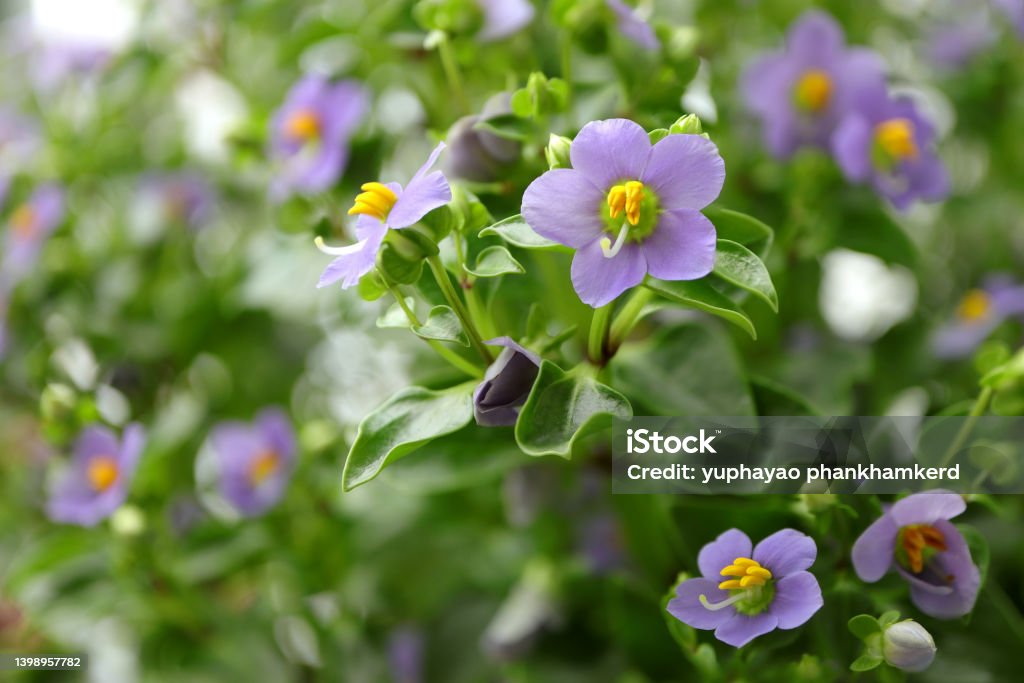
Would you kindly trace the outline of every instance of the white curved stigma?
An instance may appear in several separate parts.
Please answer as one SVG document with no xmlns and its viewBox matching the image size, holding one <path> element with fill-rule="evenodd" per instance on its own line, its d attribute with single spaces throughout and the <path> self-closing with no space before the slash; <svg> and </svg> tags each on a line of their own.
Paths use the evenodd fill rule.
<svg viewBox="0 0 1024 683">
<path fill-rule="evenodd" d="M 629 231 L 629 224 L 624 222 L 613 245 L 609 238 L 605 237 L 600 240 L 600 245 L 605 258 L 612 258 L 618 254 L 621 250 Z"/>
</svg>

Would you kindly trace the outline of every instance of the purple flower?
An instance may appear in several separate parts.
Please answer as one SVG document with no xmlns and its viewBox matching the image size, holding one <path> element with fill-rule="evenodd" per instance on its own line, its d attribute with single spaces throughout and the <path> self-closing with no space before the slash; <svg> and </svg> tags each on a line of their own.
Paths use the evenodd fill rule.
<svg viewBox="0 0 1024 683">
<path fill-rule="evenodd" d="M 536 354 L 521 346 L 508 337 L 500 337 L 484 342 L 489 345 L 504 347 L 495 360 L 487 369 L 483 381 L 476 388 L 473 395 L 475 419 L 478 425 L 490 427 L 515 425 L 520 409 L 527 399 L 539 371 L 540 359 Z"/>
<path fill-rule="evenodd" d="M 510 94 L 500 93 L 489 99 L 479 115 L 463 117 L 455 122 L 448 132 L 447 139 L 449 147 L 448 168 L 453 176 L 471 181 L 482 182 L 490 182 L 500 179 L 508 167 L 516 163 L 520 157 L 521 145 L 518 141 L 500 137 L 488 131 L 475 129 L 476 123 L 501 115 L 510 113 Z"/>
<path fill-rule="evenodd" d="M 425 647 L 425 637 L 422 629 L 407 625 L 394 629 L 387 640 L 388 660 L 394 683 L 422 683 L 423 677 Z"/>
<path fill-rule="evenodd" d="M 935 130 L 909 98 L 893 98 L 882 92 L 872 92 L 862 97 L 857 111 L 847 115 L 840 124 L 832 139 L 833 154 L 846 177 L 851 181 L 871 183 L 876 191 L 890 200 L 897 209 L 904 210 L 916 199 L 938 201 L 946 198 L 950 189 L 949 177 L 943 164 L 933 149 Z"/>
<path fill-rule="evenodd" d="M 476 37 L 479 41 L 488 42 L 499 40 L 514 34 L 527 26 L 533 19 L 535 12 L 533 5 L 527 0 L 476 0 L 483 14 L 483 25 Z"/>
<path fill-rule="evenodd" d="M 367 110 L 367 96 L 361 84 L 351 80 L 333 82 L 320 75 L 308 75 L 301 79 L 289 92 L 282 106 L 276 111 L 271 120 L 270 156 L 279 166 L 279 173 L 272 186 L 271 192 L 275 199 L 282 199 L 294 193 L 315 193 L 325 191 L 338 180 L 348 161 L 348 142 Z"/>
<path fill-rule="evenodd" d="M 189 172 L 148 173 L 140 180 L 139 191 L 141 199 L 148 207 L 156 209 L 160 223 L 181 223 L 193 228 L 199 228 L 210 218 L 215 200 L 214 192 L 209 184 L 200 174 Z"/>
<path fill-rule="evenodd" d="M 805 13 L 788 30 L 785 49 L 761 57 L 747 68 L 742 78 L 742 93 L 748 107 L 762 120 L 764 143 L 775 156 L 785 158 L 804 145 L 827 148 L 832 133 L 844 115 L 856 106 L 865 91 L 885 91 L 884 62 L 873 52 L 864 48 L 848 48 L 840 26 L 826 13 L 812 10 Z"/>
<path fill-rule="evenodd" d="M 852 549 L 852 561 L 857 574 L 862 580 L 872 583 L 878 581 L 893 567 L 911 586 L 911 600 L 925 613 L 933 617 L 947 619 L 963 616 L 972 611 L 980 585 L 980 574 L 961 533 L 948 520 L 962 513 L 967 508 L 964 499 L 958 494 L 937 490 L 911 495 L 895 503 L 858 538 Z"/>
<path fill-rule="evenodd" d="M 665 280 L 692 280 L 710 274 L 715 261 L 716 227 L 699 211 L 717 198 L 725 180 L 724 162 L 714 143 L 699 135 L 671 134 L 652 146 L 647 133 L 637 124 L 624 118 L 589 122 L 576 137 L 570 148 L 571 169 L 554 169 L 543 174 L 525 190 L 521 215 L 538 234 L 577 250 L 571 267 L 572 282 L 582 301 L 596 308 L 607 304 L 628 289 L 641 283 L 646 274 Z"/>
<path fill-rule="evenodd" d="M 620 0 L 605 0 L 606 5 L 613 14 L 618 30 L 628 39 L 646 50 L 655 50 L 659 48 L 659 43 L 654 31 L 645 19 L 641 17 L 638 11 Z"/>
<path fill-rule="evenodd" d="M 999 10 L 1001 10 L 1009 20 L 1021 38 L 1024 38 L 1024 0 L 994 0 L 995 4 Z"/>
<path fill-rule="evenodd" d="M 747 535 L 737 529 L 730 529 L 703 547 L 698 555 L 698 565 L 703 577 L 686 580 L 677 586 L 676 595 L 668 604 L 667 609 L 674 617 L 696 629 L 713 630 L 719 640 L 735 647 L 741 647 L 757 637 L 776 629 L 793 629 L 805 623 L 824 605 L 817 579 L 807 569 L 815 562 L 817 551 L 813 538 L 792 529 L 784 529 L 764 539 L 754 547 Z"/>
<path fill-rule="evenodd" d="M 277 409 L 268 409 L 261 412 L 251 424 L 234 421 L 219 424 L 211 432 L 210 441 L 216 460 L 220 491 L 226 501 L 240 514 L 246 516 L 257 516 L 276 504 L 283 494 L 294 468 L 296 457 L 296 446 L 294 432 L 285 414 Z"/>
<path fill-rule="evenodd" d="M 995 42 L 997 35 L 986 14 L 982 13 L 969 17 L 964 17 L 955 22 L 937 24 L 927 32 L 925 47 L 927 58 L 940 69 L 953 70 L 963 68 L 977 55 Z"/>
<path fill-rule="evenodd" d="M 969 355 L 998 327 L 1007 319 L 1014 316 L 1024 316 L 1024 286 L 1005 276 L 997 276 L 988 279 L 982 288 L 968 291 L 961 300 L 956 310 L 956 319 L 939 328 L 932 339 L 933 351 L 938 358 L 962 358 Z"/>
<path fill-rule="evenodd" d="M 134 422 L 125 428 L 120 441 L 114 432 L 106 427 L 96 425 L 85 428 L 74 445 L 72 460 L 67 471 L 52 489 L 46 508 L 48 516 L 54 521 L 85 526 L 93 526 L 114 512 L 126 499 L 129 485 L 145 443 L 144 429 Z"/>
<path fill-rule="evenodd" d="M 46 184 L 37 188 L 28 201 L 15 209 L 8 219 L 8 227 L 4 243 L 4 254 L 0 270 L 0 279 L 9 284 L 13 284 L 27 274 L 35 264 L 44 243 L 60 224 L 64 217 L 64 192 L 57 184 Z"/>
<path fill-rule="evenodd" d="M 319 281 L 318 288 L 342 281 L 343 289 L 357 284 L 360 278 L 372 269 L 388 229 L 402 229 L 415 224 L 429 212 L 450 202 L 452 198 L 450 186 L 442 171 L 429 172 L 446 146 L 443 142 L 437 145 L 426 162 L 416 173 L 405 188 L 395 182 L 386 183 L 374 182 L 361 185 L 363 192 L 357 196 L 353 207 L 347 213 L 358 216 L 355 227 L 357 242 L 346 247 L 334 248 L 325 246 L 319 236 L 316 241 L 317 247 L 324 253 L 338 257 L 326 268 Z"/>
</svg>

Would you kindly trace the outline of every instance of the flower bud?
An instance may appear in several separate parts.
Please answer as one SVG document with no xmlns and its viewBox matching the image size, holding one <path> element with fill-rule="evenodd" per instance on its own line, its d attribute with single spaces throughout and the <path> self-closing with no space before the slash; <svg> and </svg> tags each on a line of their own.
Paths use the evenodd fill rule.
<svg viewBox="0 0 1024 683">
<path fill-rule="evenodd" d="M 567 168 L 571 166 L 569 153 L 572 140 L 566 137 L 552 134 L 551 133 L 548 144 L 545 149 L 545 156 L 548 162 L 550 169 Z"/>
<path fill-rule="evenodd" d="M 449 149 L 448 165 L 452 175 L 466 180 L 480 182 L 490 182 L 502 179 L 506 171 L 518 162 L 521 151 L 521 142 L 500 137 L 492 132 L 475 127 L 479 122 L 511 113 L 509 93 L 499 93 L 488 100 L 479 115 L 462 117 L 450 128 L 447 138 Z"/>
<path fill-rule="evenodd" d="M 882 650 L 886 662 L 892 666 L 910 672 L 919 672 L 928 668 L 934 659 L 936 648 L 934 641 L 930 633 L 923 626 L 910 619 L 893 624 L 884 630 L 883 637 Z"/>
<path fill-rule="evenodd" d="M 679 118 L 670 128 L 670 134 L 701 134 L 703 131 L 700 119 L 694 114 L 688 114 Z"/>
</svg>

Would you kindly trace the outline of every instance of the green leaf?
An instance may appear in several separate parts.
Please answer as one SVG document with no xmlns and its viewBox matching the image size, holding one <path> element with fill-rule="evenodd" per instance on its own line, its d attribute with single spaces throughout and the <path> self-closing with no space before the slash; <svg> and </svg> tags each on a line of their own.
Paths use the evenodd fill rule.
<svg viewBox="0 0 1024 683">
<path fill-rule="evenodd" d="M 862 640 L 866 639 L 872 635 L 879 633 L 881 629 L 877 620 L 872 616 L 865 614 L 860 614 L 851 618 L 848 622 L 848 628 L 853 634 Z"/>
<path fill-rule="evenodd" d="M 342 477 L 343 489 L 348 491 L 373 479 L 389 464 L 407 455 L 433 439 L 459 430 L 473 419 L 472 393 L 477 383 L 472 381 L 445 390 L 435 391 L 415 386 L 401 390 L 364 418 L 347 457 Z"/>
<path fill-rule="evenodd" d="M 766 302 L 774 311 L 778 313 L 778 297 L 770 275 L 765 265 L 758 256 L 742 245 L 727 239 L 718 239 L 714 275 L 750 293 Z"/>
<path fill-rule="evenodd" d="M 517 214 L 483 229 L 479 234 L 480 236 L 497 235 L 509 243 L 522 248 L 535 249 L 565 249 L 562 245 L 543 237 L 538 234 Z"/>
<path fill-rule="evenodd" d="M 408 328 L 412 326 L 408 316 L 400 305 L 396 302 L 389 307 L 386 312 L 377 319 L 376 324 L 377 328 Z M 414 310 L 415 300 L 411 297 L 405 297 L 405 303 L 410 310 Z"/>
<path fill-rule="evenodd" d="M 652 145 L 655 144 L 666 137 L 670 134 L 669 130 L 665 128 L 659 128 L 653 130 L 649 132 L 649 138 Z"/>
<path fill-rule="evenodd" d="M 533 100 L 530 92 L 525 89 L 518 89 L 511 95 L 510 105 L 514 114 L 522 118 L 527 118 L 532 116 L 534 112 L 533 104 Z"/>
<path fill-rule="evenodd" d="M 989 570 L 991 555 L 989 547 L 986 539 L 978 530 L 973 527 L 965 525 L 957 525 L 958 530 L 962 533 L 967 544 L 973 562 L 978 566 L 980 578 L 979 586 L 984 587 Z"/>
<path fill-rule="evenodd" d="M 714 206 L 702 210 L 705 215 L 715 226 L 719 239 L 724 239 L 744 245 L 762 256 L 766 253 L 774 237 L 774 233 L 771 228 L 756 218 L 743 213 L 720 207 Z"/>
<path fill-rule="evenodd" d="M 697 636 L 694 628 L 682 622 L 667 611 L 668 604 L 676 597 L 676 590 L 679 584 L 690 578 L 688 574 L 684 572 L 678 575 L 676 581 L 663 596 L 661 602 L 661 612 L 665 621 L 670 634 L 688 656 L 697 645 Z"/>
<path fill-rule="evenodd" d="M 401 256 L 391 243 L 384 243 L 378 256 L 378 266 L 382 273 L 393 282 L 400 284 L 414 284 L 419 280 L 423 269 L 423 260 L 410 261 Z"/>
<path fill-rule="evenodd" d="M 867 653 L 861 656 L 850 665 L 850 669 L 855 672 L 862 672 L 871 670 L 877 667 L 883 662 L 883 659 L 880 655 Z"/>
<path fill-rule="evenodd" d="M 420 338 L 457 343 L 468 347 L 469 343 L 457 314 L 449 306 L 440 305 L 432 308 L 425 323 L 421 325 L 412 326 L 412 331 Z"/>
<path fill-rule="evenodd" d="M 883 629 L 897 622 L 900 617 L 900 613 L 894 609 L 889 611 L 885 612 L 879 617 L 878 622 L 879 626 Z"/>
<path fill-rule="evenodd" d="M 821 415 L 822 413 L 809 399 L 798 392 L 768 377 L 751 374 L 749 380 L 754 393 L 759 415 L 789 416 L 798 415 Z"/>
<path fill-rule="evenodd" d="M 477 257 L 476 264 L 473 269 L 465 268 L 469 273 L 479 278 L 490 278 L 513 273 L 517 274 L 524 273 L 525 269 L 509 252 L 504 246 L 492 246 L 484 249 Z"/>
<path fill-rule="evenodd" d="M 567 373 L 550 361 L 544 360 L 527 401 L 523 407 L 515 427 L 516 439 L 524 453 L 535 456 L 552 454 L 568 458 L 577 439 L 587 434 L 610 425 L 612 416 L 627 419 L 634 414 L 627 399 L 615 390 L 602 384 L 579 370 Z"/>
<path fill-rule="evenodd" d="M 917 249 L 901 227 L 882 211 L 861 211 L 854 209 L 843 213 L 842 224 L 835 238 L 835 245 L 868 254 L 874 255 L 891 264 L 898 264 L 912 267 L 916 265 L 918 258 Z"/>
<path fill-rule="evenodd" d="M 357 293 L 364 301 L 376 301 L 388 293 L 386 286 L 378 273 L 374 269 L 361 278 L 357 286 Z"/>
<path fill-rule="evenodd" d="M 644 285 L 664 297 L 685 306 L 701 310 L 724 319 L 747 332 L 753 339 L 757 338 L 756 330 L 752 321 L 742 309 L 730 299 L 712 287 L 705 279 L 689 281 L 665 281 L 649 278 L 645 280 Z"/>
<path fill-rule="evenodd" d="M 529 119 L 523 118 L 514 113 L 510 113 L 479 121 L 472 127 L 476 130 L 488 132 L 505 139 L 524 141 L 529 139 L 534 135 L 535 126 Z"/>
</svg>

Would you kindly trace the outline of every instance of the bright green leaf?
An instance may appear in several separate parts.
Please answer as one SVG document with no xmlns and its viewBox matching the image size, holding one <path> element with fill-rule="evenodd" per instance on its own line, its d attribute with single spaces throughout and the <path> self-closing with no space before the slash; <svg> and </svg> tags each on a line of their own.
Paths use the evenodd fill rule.
<svg viewBox="0 0 1024 683">
<path fill-rule="evenodd" d="M 523 219 L 521 215 L 515 215 L 498 222 L 484 229 L 479 233 L 481 237 L 491 235 L 497 235 L 509 243 L 519 247 L 533 249 L 563 249 L 562 245 L 541 236 L 534 231 Z"/>
<path fill-rule="evenodd" d="M 727 239 L 718 239 L 714 275 L 756 296 L 764 301 L 776 312 L 778 311 L 778 297 L 770 275 L 765 265 L 758 256 L 742 245 Z"/>
<path fill-rule="evenodd" d="M 861 656 L 850 665 L 850 670 L 857 672 L 862 672 L 871 670 L 877 667 L 883 662 L 883 658 L 879 655 L 875 654 L 865 654 Z"/>
<path fill-rule="evenodd" d="M 774 233 L 771 228 L 759 220 L 746 214 L 721 207 L 714 206 L 705 208 L 703 212 L 716 228 L 718 238 L 732 241 L 746 246 L 753 251 L 763 256 L 773 240 Z"/>
<path fill-rule="evenodd" d="M 489 278 L 509 274 L 517 274 L 524 273 L 525 269 L 509 252 L 504 246 L 493 246 L 485 248 L 478 256 L 475 267 L 466 271 L 479 278 Z"/>
<path fill-rule="evenodd" d="M 666 298 L 682 305 L 701 310 L 724 319 L 742 329 L 755 339 L 757 338 L 756 330 L 752 321 L 742 309 L 729 298 L 715 289 L 705 280 L 681 281 L 665 281 L 649 278 L 644 283 L 644 285 Z"/>
<path fill-rule="evenodd" d="M 866 639 L 870 636 L 879 633 L 881 629 L 877 620 L 872 616 L 865 614 L 860 614 L 851 618 L 848 622 L 848 628 L 853 634 L 862 640 Z"/>
<path fill-rule="evenodd" d="M 396 302 L 390 306 L 384 314 L 377 319 L 376 324 L 377 328 L 409 328 L 411 325 L 409 318 L 402 307 Z M 405 302 L 408 308 L 413 309 L 415 302 L 412 297 L 406 297 Z"/>
<path fill-rule="evenodd" d="M 457 314 L 447 305 L 439 305 L 431 309 L 427 319 L 423 324 L 412 327 L 412 331 L 420 338 L 457 343 L 468 347 L 469 343 Z"/>
<path fill-rule="evenodd" d="M 531 121 L 513 114 L 506 114 L 480 121 L 473 126 L 475 130 L 488 132 L 502 138 L 520 141 L 528 140 L 533 136 L 535 128 Z"/>
</svg>

